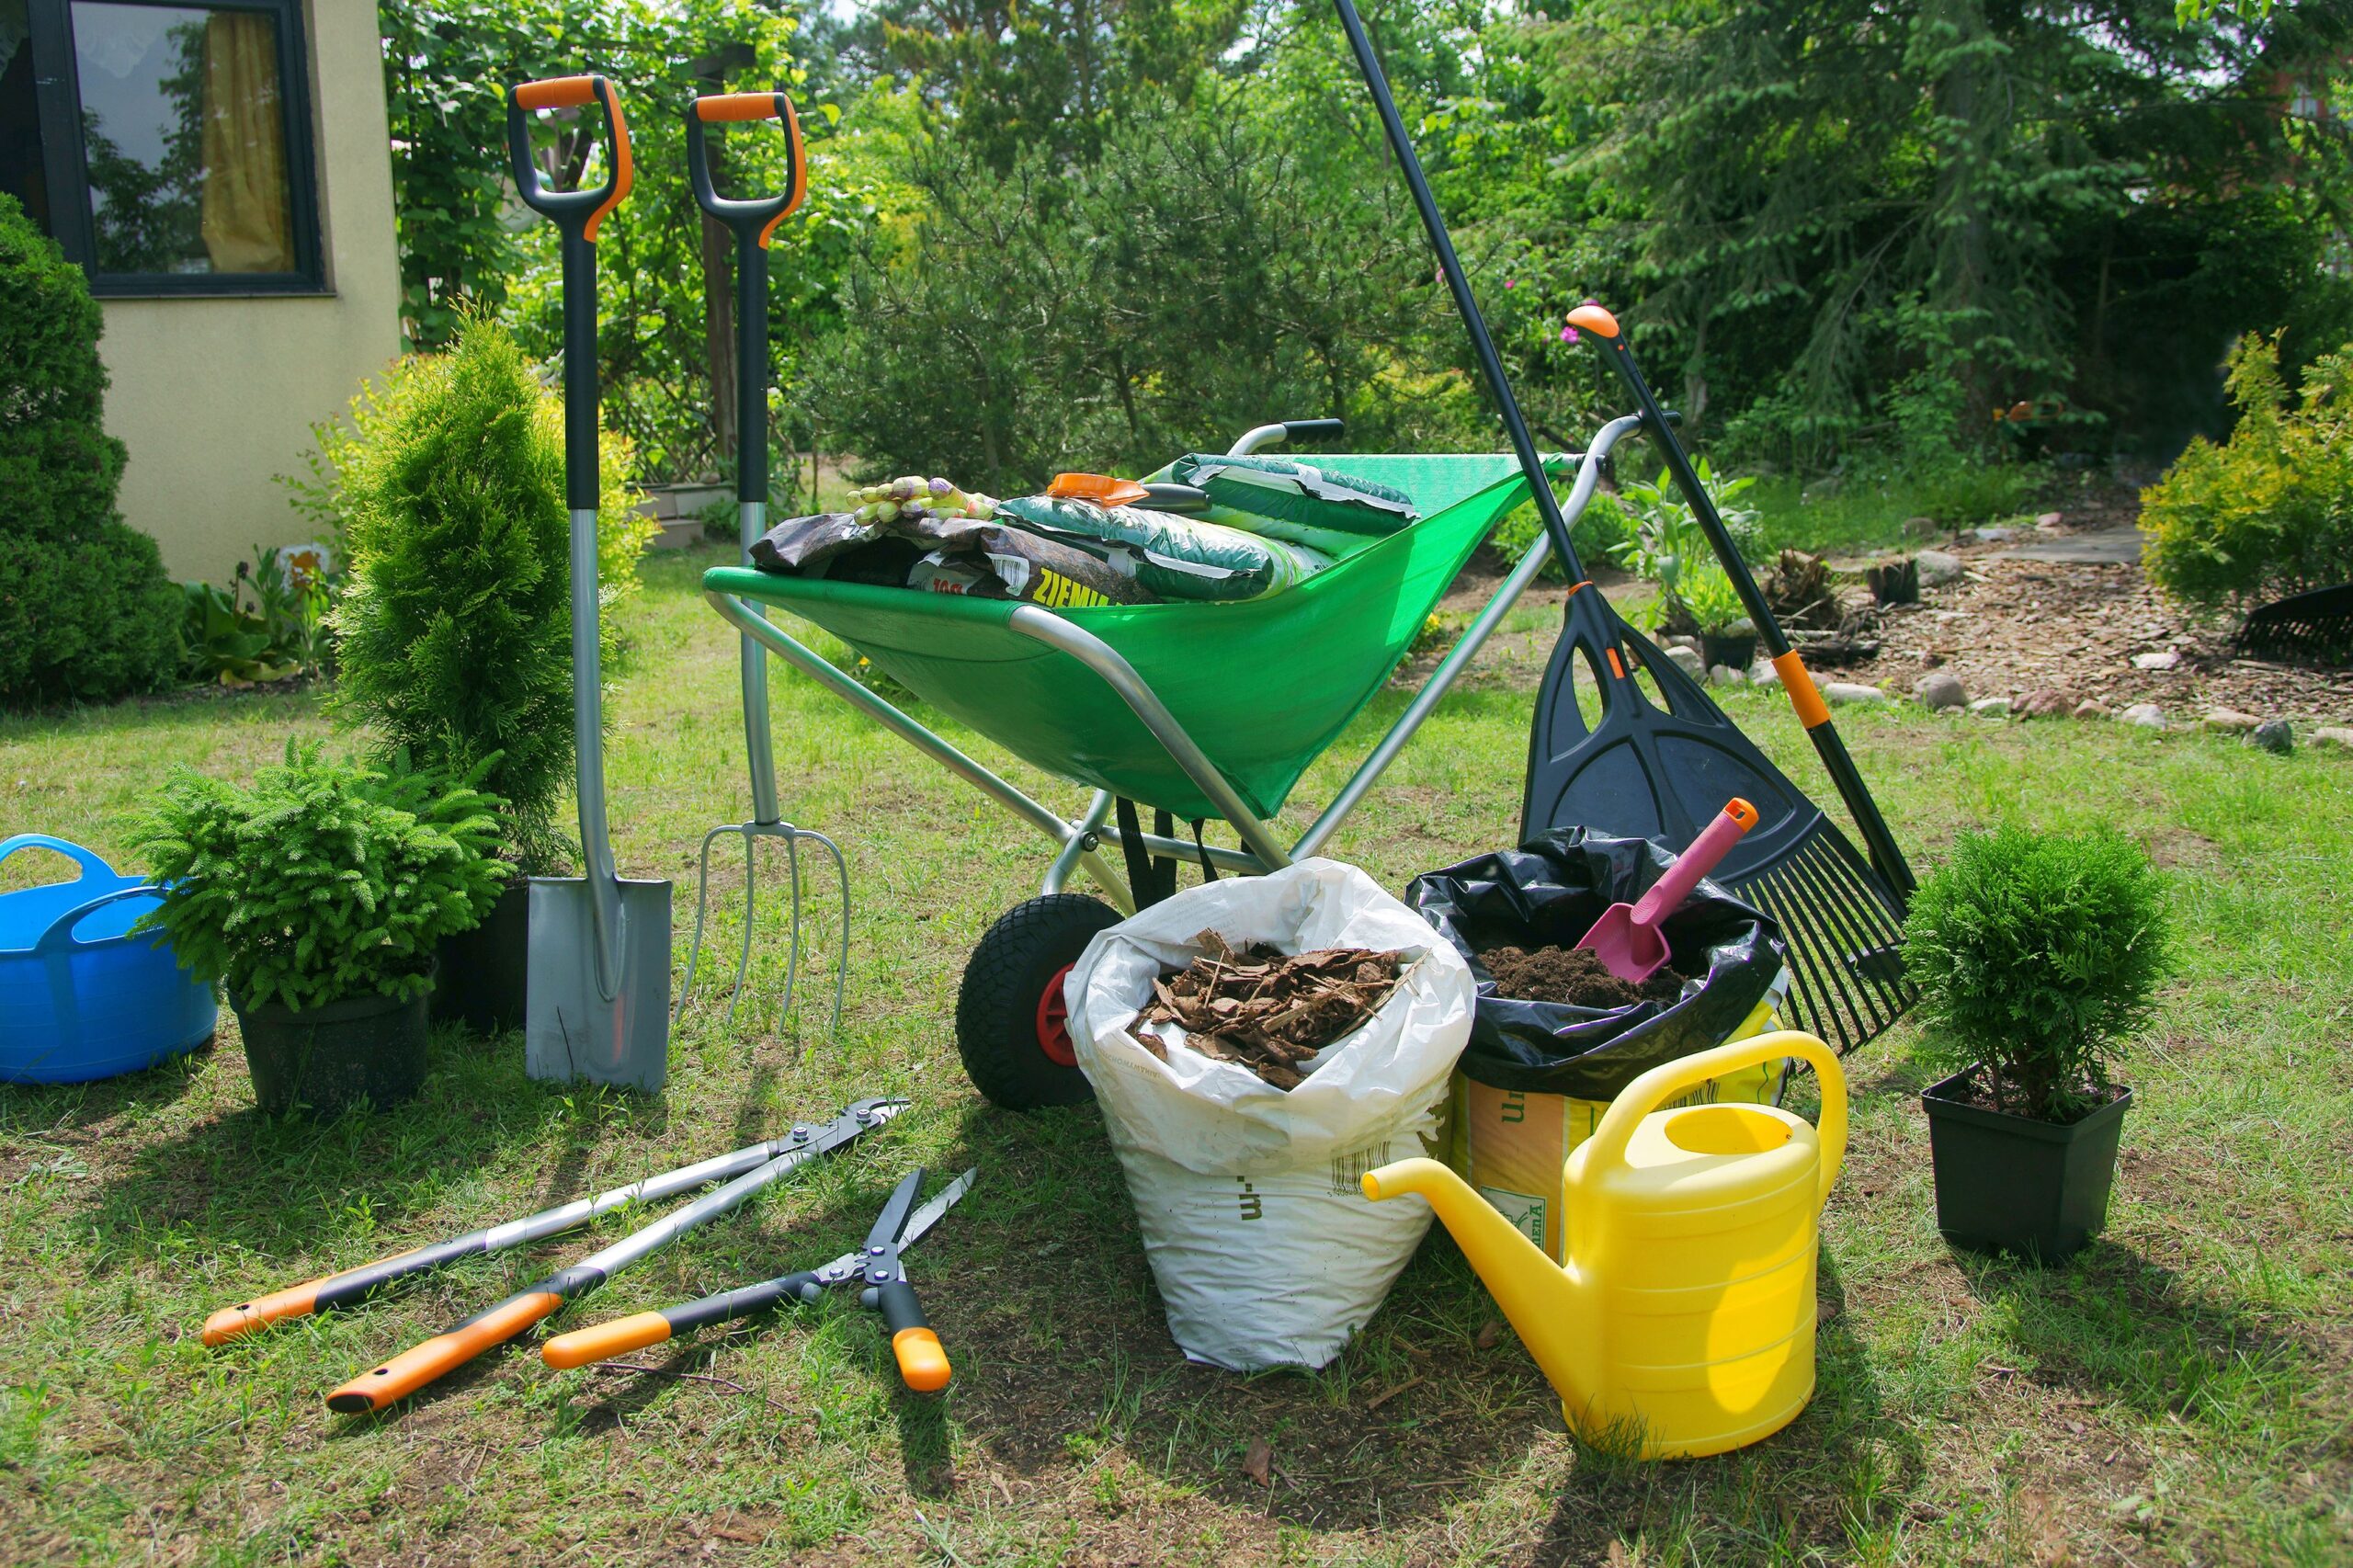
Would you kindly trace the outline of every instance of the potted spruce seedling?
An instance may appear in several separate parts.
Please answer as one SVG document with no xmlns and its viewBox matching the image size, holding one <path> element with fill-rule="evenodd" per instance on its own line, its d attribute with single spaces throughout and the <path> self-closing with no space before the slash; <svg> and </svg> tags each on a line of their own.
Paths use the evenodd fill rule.
<svg viewBox="0 0 2353 1568">
<path fill-rule="evenodd" d="M 1676 596 L 1697 628 L 1704 668 L 1711 671 L 1721 665 L 1744 673 L 1754 660 L 1757 640 L 1756 631 L 1727 574 L 1711 562 L 1688 562 L 1678 575 Z"/>
<path fill-rule="evenodd" d="M 272 1113 L 301 1106 L 330 1115 L 363 1098 L 381 1107 L 412 1096 L 423 1084 L 435 949 L 448 934 L 474 926 L 497 895 L 506 870 L 493 856 L 501 834 L 493 800 L 463 781 L 395 767 L 389 771 L 322 760 L 318 746 L 289 744 L 284 764 L 260 768 L 247 786 L 176 769 L 136 839 L 163 890 L 158 906 L 137 928 L 164 931 L 183 965 L 209 983 L 222 983 L 240 1026 L 258 1103 Z"/>
<path fill-rule="evenodd" d="M 1939 1228 L 1955 1244 L 2058 1261 L 2083 1246 L 2104 1222 L 2123 1119 L 2132 1095 L 2109 1076 L 2118 1051 L 2154 1013 L 2154 992 L 2169 966 L 2165 886 L 2137 844 L 2110 830 L 2069 836 L 2006 826 L 1991 834 L 1963 836 L 1949 860 L 1915 893 L 1905 925 L 1904 966 L 1921 992 L 1921 1015 L 1929 1030 L 1926 1059 L 1958 1070 L 1926 1090 Z"/>
<path fill-rule="evenodd" d="M 340 668 L 335 710 L 368 728 L 382 762 L 404 751 L 418 767 L 457 777 L 473 774 L 498 801 L 502 856 L 515 872 L 478 928 L 450 932 L 441 948 L 433 1013 L 486 1034 L 522 1027 L 526 1011 L 529 878 L 570 872 L 574 850 L 557 824 L 574 778 L 567 513 L 561 409 L 510 333 L 493 319 L 469 319 L 449 353 L 409 357 L 354 403 L 348 426 L 320 428 L 324 483 L 312 490 L 345 532 L 349 571 L 335 614 Z M 657 525 L 635 516 L 627 448 L 608 431 L 603 441 L 607 494 L 599 501 L 599 577 L 607 609 L 635 588 L 635 562 Z M 619 667 L 614 615 L 603 615 L 605 668 Z"/>
</svg>

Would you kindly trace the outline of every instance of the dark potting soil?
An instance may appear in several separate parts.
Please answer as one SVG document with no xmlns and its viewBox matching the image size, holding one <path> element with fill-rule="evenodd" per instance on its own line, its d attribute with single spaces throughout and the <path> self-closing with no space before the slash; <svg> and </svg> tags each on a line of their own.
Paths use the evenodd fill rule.
<svg viewBox="0 0 2353 1568">
<path fill-rule="evenodd" d="M 2006 1104 L 1996 1104 L 1986 1079 L 1985 1071 L 1980 1066 L 1951 1086 L 1949 1092 L 1934 1096 L 1947 1103 L 1964 1105 L 2000 1114 L 2048 1120 L 2038 1117 L 2029 1117 L 2016 1093 L 2011 1094 Z M 2051 1124 L 2067 1127 L 2088 1117 L 2122 1097 L 2127 1091 L 2123 1086 L 2111 1085 L 2102 1088 L 2085 1084 L 2081 1092 L 2093 1097 L 2081 1114 Z"/>
<path fill-rule="evenodd" d="M 1668 963 L 1637 985 L 1617 977 L 1591 949 L 1548 947 L 1531 950 L 1505 945 L 1481 952 L 1479 960 L 1496 982 L 1496 994 L 1513 999 L 1556 1003 L 1597 1009 L 1623 1008 L 1646 1000 L 1671 1003 L 1679 997 L 1685 978 Z"/>
</svg>

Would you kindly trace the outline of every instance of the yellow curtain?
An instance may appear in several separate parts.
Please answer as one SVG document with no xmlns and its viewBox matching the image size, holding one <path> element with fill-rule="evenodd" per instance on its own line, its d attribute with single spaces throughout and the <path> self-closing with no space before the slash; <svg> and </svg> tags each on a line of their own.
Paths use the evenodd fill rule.
<svg viewBox="0 0 2353 1568">
<path fill-rule="evenodd" d="M 274 21 L 265 13 L 221 10 L 208 18 L 203 61 L 201 233 L 214 273 L 283 272 L 295 270 L 288 203 L 288 178 Z"/>
</svg>

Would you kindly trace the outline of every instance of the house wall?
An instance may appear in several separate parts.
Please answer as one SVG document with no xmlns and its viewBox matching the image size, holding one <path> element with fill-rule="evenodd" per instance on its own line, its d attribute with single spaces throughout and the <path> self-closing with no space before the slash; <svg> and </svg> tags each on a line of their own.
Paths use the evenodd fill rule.
<svg viewBox="0 0 2353 1568">
<path fill-rule="evenodd" d="M 273 474 L 300 473 L 312 424 L 341 412 L 364 378 L 381 370 L 399 351 L 399 289 L 385 103 L 375 6 L 368 0 L 313 0 L 305 6 L 326 296 L 105 300 L 101 355 L 110 374 L 106 425 L 129 449 L 119 503 L 125 520 L 158 539 L 167 569 L 176 577 L 222 581 L 256 546 L 303 542 L 317 531 L 293 511 Z"/>
</svg>

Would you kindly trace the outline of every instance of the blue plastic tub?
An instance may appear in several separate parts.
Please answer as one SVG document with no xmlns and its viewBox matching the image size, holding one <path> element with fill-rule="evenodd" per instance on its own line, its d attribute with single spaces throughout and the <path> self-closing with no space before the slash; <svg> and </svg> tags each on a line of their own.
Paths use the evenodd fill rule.
<svg viewBox="0 0 2353 1568">
<path fill-rule="evenodd" d="M 199 1044 L 214 1032 L 218 1012 L 211 990 L 179 968 L 169 947 L 159 936 L 130 937 L 130 926 L 156 902 L 153 886 L 117 873 L 88 848 L 46 835 L 20 835 L 0 843 L 0 861 L 22 849 L 40 847 L 64 855 L 82 867 L 77 880 L 0 894 L 0 1082 L 28 1084 L 86 1082 L 144 1069 Z"/>
</svg>

